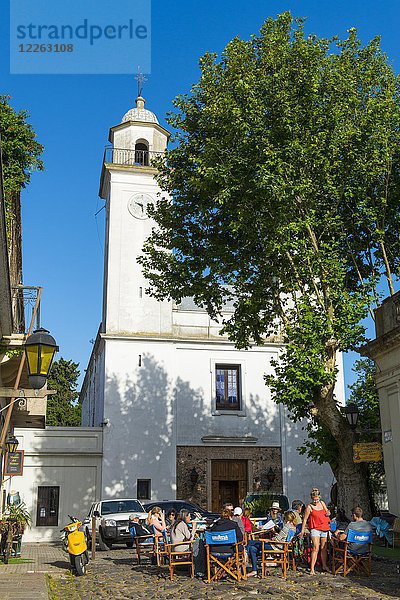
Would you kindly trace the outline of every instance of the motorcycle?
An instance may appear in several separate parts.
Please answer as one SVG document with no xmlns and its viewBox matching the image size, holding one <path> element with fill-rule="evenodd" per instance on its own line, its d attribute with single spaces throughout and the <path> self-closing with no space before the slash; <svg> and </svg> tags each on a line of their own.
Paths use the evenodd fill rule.
<svg viewBox="0 0 400 600">
<path fill-rule="evenodd" d="M 86 566 L 89 562 L 89 558 L 85 533 L 79 530 L 83 523 L 76 518 L 68 515 L 71 520 L 72 521 L 61 530 L 62 535 L 61 535 L 63 550 L 68 554 L 73 571 L 79 576 L 85 575 L 86 570 Z"/>
</svg>

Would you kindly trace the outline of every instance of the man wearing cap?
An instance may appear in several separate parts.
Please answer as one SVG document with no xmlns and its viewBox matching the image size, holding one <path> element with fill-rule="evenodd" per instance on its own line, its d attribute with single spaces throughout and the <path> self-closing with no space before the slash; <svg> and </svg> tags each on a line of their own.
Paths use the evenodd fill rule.
<svg viewBox="0 0 400 600">
<path fill-rule="evenodd" d="M 233 513 L 233 515 L 232 520 L 236 522 L 237 522 L 238 526 L 242 532 L 244 538 L 245 534 L 244 524 L 242 520 L 242 515 L 243 511 L 241 507 L 235 507 Z"/>
</svg>

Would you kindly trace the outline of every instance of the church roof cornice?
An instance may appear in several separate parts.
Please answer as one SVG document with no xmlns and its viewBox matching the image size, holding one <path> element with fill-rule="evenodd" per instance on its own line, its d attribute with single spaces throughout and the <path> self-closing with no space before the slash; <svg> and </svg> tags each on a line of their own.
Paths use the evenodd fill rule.
<svg viewBox="0 0 400 600">
<path fill-rule="evenodd" d="M 108 333 L 101 333 L 100 335 L 103 340 L 140 340 L 171 343 L 170 342 L 194 344 L 223 345 L 235 347 L 234 342 L 220 336 L 208 337 L 204 335 L 194 336 L 178 336 L 174 334 L 169 335 L 164 333 L 160 334 L 155 333 L 141 332 L 112 332 Z M 254 345 L 250 350 L 261 351 L 267 350 L 271 347 L 283 347 L 283 340 L 280 340 L 277 336 L 273 339 L 265 339 L 265 345 L 258 346 Z"/>
</svg>

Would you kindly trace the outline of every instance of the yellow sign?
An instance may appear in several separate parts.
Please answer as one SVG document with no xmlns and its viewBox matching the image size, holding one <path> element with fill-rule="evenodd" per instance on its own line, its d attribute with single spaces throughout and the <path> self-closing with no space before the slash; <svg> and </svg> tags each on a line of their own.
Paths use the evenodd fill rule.
<svg viewBox="0 0 400 600">
<path fill-rule="evenodd" d="M 382 460 L 382 444 L 375 442 L 373 443 L 357 443 L 353 445 L 353 463 L 370 462 L 378 462 Z"/>
</svg>

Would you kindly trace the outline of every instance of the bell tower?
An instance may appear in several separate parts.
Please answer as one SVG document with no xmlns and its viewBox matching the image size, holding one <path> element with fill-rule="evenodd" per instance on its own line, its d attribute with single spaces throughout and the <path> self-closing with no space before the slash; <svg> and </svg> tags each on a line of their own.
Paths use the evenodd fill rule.
<svg viewBox="0 0 400 600">
<path fill-rule="evenodd" d="M 109 139 L 111 147 L 106 148 L 101 178 L 99 195 L 106 201 L 106 229 L 102 332 L 109 334 L 142 334 L 157 335 L 170 333 L 171 329 L 172 310 L 171 303 L 158 301 L 146 295 L 145 290 L 147 283 L 136 259 L 141 253 L 143 245 L 155 224 L 148 216 L 147 210 L 149 205 L 155 202 L 161 191 L 155 179 L 156 169 L 153 165 L 155 157 L 164 155 L 170 133 L 159 125 L 156 115 L 145 107 L 145 100 L 140 94 L 136 99 L 136 106 L 127 112 L 120 123 L 110 129 Z"/>
</svg>

